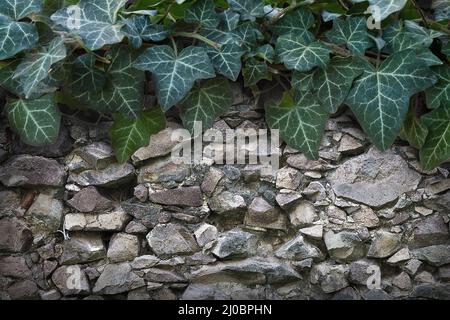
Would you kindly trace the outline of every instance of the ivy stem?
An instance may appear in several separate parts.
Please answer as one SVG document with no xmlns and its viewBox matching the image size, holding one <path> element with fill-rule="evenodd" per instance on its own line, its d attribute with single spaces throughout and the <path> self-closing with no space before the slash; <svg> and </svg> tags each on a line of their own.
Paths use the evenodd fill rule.
<svg viewBox="0 0 450 320">
<path fill-rule="evenodd" d="M 85 50 L 86 52 L 95 56 L 97 60 L 98 60 L 106 64 L 110 64 L 111 62 L 110 60 L 97 54 L 88 48 L 79 40 L 77 40 L 77 41 L 81 48 Z"/>
<path fill-rule="evenodd" d="M 176 43 L 174 38 L 171 36 L 170 38 L 173 48 L 174 51 L 176 56 L 178 55 L 178 51 Z"/>
<path fill-rule="evenodd" d="M 420 7 L 416 1 L 417 0 L 411 0 L 412 3 L 416 10 L 417 11 L 418 11 L 424 24 L 424 26 L 428 28 L 429 26 L 428 22 L 425 15 L 423 11 Z"/>
<path fill-rule="evenodd" d="M 299 7 L 307 4 L 311 4 L 311 2 L 310 0 L 306 0 L 298 3 L 296 2 L 298 1 L 294 0 L 289 6 L 283 9 L 270 20 L 270 24 L 272 24 L 276 22 L 280 19 L 287 13 L 294 10 Z"/>
<path fill-rule="evenodd" d="M 219 49 L 221 45 L 201 35 L 197 33 L 185 32 L 176 32 L 173 35 L 173 36 L 177 36 L 191 38 L 199 40 L 217 49 Z"/>
<path fill-rule="evenodd" d="M 426 20 L 430 27 L 434 27 L 440 31 L 447 34 L 448 35 L 450 35 L 450 30 L 438 23 L 428 19 L 426 19 Z"/>
</svg>

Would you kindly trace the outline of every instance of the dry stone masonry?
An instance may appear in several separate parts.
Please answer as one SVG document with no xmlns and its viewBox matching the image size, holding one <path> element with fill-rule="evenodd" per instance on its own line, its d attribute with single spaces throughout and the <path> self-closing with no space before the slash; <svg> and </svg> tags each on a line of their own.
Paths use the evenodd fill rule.
<svg viewBox="0 0 450 320">
<path fill-rule="evenodd" d="M 92 127 L 75 120 L 67 120 L 55 145 L 43 148 L 25 146 L 3 129 L 0 135 L 0 299 L 11 299 L 305 299 L 450 299 L 450 178 L 446 165 L 430 172 L 422 170 L 418 164 L 416 151 L 400 141 L 384 154 L 375 149 L 347 112 L 328 121 L 318 160 L 312 161 L 296 150 L 282 145 L 279 171 L 272 175 L 262 172 L 259 165 L 216 164 L 211 158 L 194 165 L 171 163 L 170 153 L 174 144 L 170 139 L 173 130 L 180 126 L 174 117 L 167 128 L 151 138 L 150 146 L 137 150 L 129 164 L 117 164 L 106 135 L 110 123 L 104 122 Z M 265 128 L 262 111 L 240 92 L 231 111 L 215 123 L 216 129 L 239 128 Z"/>
</svg>

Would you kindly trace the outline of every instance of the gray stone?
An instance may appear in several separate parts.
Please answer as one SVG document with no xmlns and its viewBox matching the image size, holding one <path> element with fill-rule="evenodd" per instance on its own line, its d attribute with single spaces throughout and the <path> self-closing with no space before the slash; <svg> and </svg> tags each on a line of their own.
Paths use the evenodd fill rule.
<svg viewBox="0 0 450 320">
<path fill-rule="evenodd" d="M 297 169 L 309 171 L 323 171 L 328 170 L 332 168 L 332 166 L 328 165 L 325 161 L 321 160 L 309 160 L 305 155 L 301 154 L 294 154 L 296 155 L 292 155 L 287 158 L 287 162 L 290 166 L 295 168 Z"/>
<path fill-rule="evenodd" d="M 25 218 L 29 224 L 34 236 L 34 242 L 37 243 L 43 240 L 53 233 L 60 229 L 63 212 L 63 202 L 45 194 L 39 194 L 25 214 Z"/>
<path fill-rule="evenodd" d="M 197 244 L 193 236 L 188 229 L 180 225 L 172 223 L 167 224 L 161 224 L 156 226 L 146 237 L 150 247 L 159 257 L 166 257 L 181 254 L 189 254 L 198 250 Z"/>
<path fill-rule="evenodd" d="M 304 226 L 312 224 L 316 220 L 318 219 L 318 214 L 317 216 L 314 206 L 310 202 L 302 200 L 292 208 L 289 213 L 289 218 L 291 223 L 295 226 Z"/>
<path fill-rule="evenodd" d="M 42 292 L 40 292 L 40 296 L 41 300 L 48 301 L 60 300 L 61 299 L 61 295 L 60 293 L 57 289 L 53 289 L 48 291 Z"/>
<path fill-rule="evenodd" d="M 110 145 L 102 142 L 96 142 L 80 148 L 74 151 L 80 157 L 94 168 L 99 170 L 105 168 L 109 165 L 115 162 L 115 157 L 114 152 Z"/>
<path fill-rule="evenodd" d="M 126 183 L 133 179 L 135 171 L 133 166 L 127 162 L 123 164 L 112 164 L 105 168 L 100 170 L 88 170 L 77 174 L 72 172 L 69 177 L 69 181 L 85 187 L 89 186 L 108 187 L 112 188 Z"/>
<path fill-rule="evenodd" d="M 52 276 L 52 281 L 64 296 L 79 295 L 86 295 L 90 294 L 90 289 L 89 285 L 88 280 L 84 272 L 79 265 L 73 265 L 69 266 L 62 266 L 55 271 Z"/>
<path fill-rule="evenodd" d="M 226 178 L 232 181 L 236 181 L 240 179 L 241 175 L 240 170 L 237 168 L 233 166 L 229 165 L 225 165 L 224 167 L 223 165 L 223 172 Z"/>
<path fill-rule="evenodd" d="M 358 140 L 349 135 L 345 134 L 342 137 L 337 151 L 344 154 L 348 155 L 352 155 L 357 154 L 364 150 L 364 145 Z"/>
<path fill-rule="evenodd" d="M 353 262 L 349 265 L 348 279 L 351 283 L 355 284 L 367 286 L 368 279 L 373 275 L 374 271 L 379 270 L 379 266 L 371 261 L 365 260 L 361 260 Z"/>
<path fill-rule="evenodd" d="M 248 209 L 248 211 L 245 217 L 245 224 L 248 226 L 258 227 L 270 229 L 275 229 L 282 230 L 286 229 L 287 218 L 281 211 L 270 204 L 262 197 L 257 197 L 253 199 L 253 200 Z"/>
<path fill-rule="evenodd" d="M 218 214 L 230 214 L 240 212 L 246 208 L 246 204 L 244 198 L 238 194 L 234 194 L 228 191 L 225 191 L 218 195 L 213 196 L 209 201 L 209 206 L 212 211 Z"/>
<path fill-rule="evenodd" d="M 7 252 L 23 252 L 28 250 L 31 246 L 33 242 L 33 235 L 30 229 L 26 225 L 25 223 L 15 218 L 4 218 L 0 220 L 0 251 Z"/>
<path fill-rule="evenodd" d="M 315 225 L 310 227 L 299 229 L 300 233 L 310 238 L 318 240 L 322 239 L 323 235 L 323 226 L 321 225 Z"/>
<path fill-rule="evenodd" d="M 403 248 L 390 257 L 387 261 L 388 264 L 395 265 L 402 262 L 409 260 L 411 258 L 410 253 L 408 248 Z"/>
<path fill-rule="evenodd" d="M 217 257 L 221 259 L 231 258 L 238 257 L 246 257 L 251 255 L 255 252 L 256 248 L 257 238 L 254 234 L 246 232 L 237 228 L 232 230 L 219 234 L 216 245 L 211 252 Z"/>
<path fill-rule="evenodd" d="M 301 182 L 302 176 L 301 172 L 293 168 L 289 167 L 284 167 L 277 171 L 276 187 L 280 189 L 284 188 L 285 189 L 289 189 L 296 190 L 299 186 Z"/>
<path fill-rule="evenodd" d="M 411 290 L 412 288 L 412 284 L 411 280 L 409 276 L 406 272 L 401 272 L 400 274 L 393 278 L 392 283 L 393 285 L 401 290 Z"/>
<path fill-rule="evenodd" d="M 211 167 L 208 172 L 205 176 L 201 185 L 201 189 L 207 196 L 211 196 L 213 193 L 217 185 L 220 181 L 223 178 L 224 174 L 221 170 L 217 169 L 218 168 Z"/>
<path fill-rule="evenodd" d="M 410 259 L 405 265 L 403 269 L 411 275 L 415 275 L 419 269 L 421 267 L 422 263 L 420 260 L 416 259 Z"/>
<path fill-rule="evenodd" d="M 286 189 L 282 189 L 276 196 L 276 201 L 281 208 L 286 210 L 287 209 L 288 209 L 296 203 L 302 197 L 300 193 L 290 190 Z"/>
<path fill-rule="evenodd" d="M 107 255 L 109 261 L 116 262 L 121 262 L 135 259 L 139 254 L 139 247 L 140 249 L 138 237 L 136 236 L 124 233 L 117 233 L 112 236 L 109 245 Z"/>
<path fill-rule="evenodd" d="M 88 262 L 95 261 L 102 259 L 106 256 L 106 250 L 100 234 L 74 233 L 76 234 L 71 234 L 70 240 L 65 240 L 62 244 L 62 254 L 59 259 L 60 264 L 75 264 L 84 263 Z"/>
<path fill-rule="evenodd" d="M 121 206 L 126 213 L 138 220 L 143 220 L 148 217 L 157 222 L 157 216 L 162 211 L 162 207 L 158 205 L 150 203 L 142 203 L 136 199 L 131 198 L 131 199 L 121 202 Z M 155 226 L 151 226 L 152 228 Z"/>
<path fill-rule="evenodd" d="M 134 195 L 139 201 L 143 203 L 147 201 L 148 199 L 149 191 L 147 187 L 143 184 L 138 184 L 134 189 Z"/>
<path fill-rule="evenodd" d="M 19 194 L 15 192 L 8 190 L 4 190 L 6 191 L 0 191 L 0 213 L 3 215 L 16 215 L 18 216 L 22 215 L 24 210 L 21 206 L 21 200 Z"/>
<path fill-rule="evenodd" d="M 62 165 L 61 165 L 55 160 L 45 158 L 36 156 L 20 155 L 10 159 L 0 167 L 0 181 L 7 187 L 63 187 L 66 177 L 66 173 Z"/>
<path fill-rule="evenodd" d="M 218 283 L 212 283 L 206 284 L 198 283 L 190 284 L 184 292 L 180 300 L 262 300 L 266 298 L 265 290 L 264 286 L 249 287 L 238 283 L 228 282 L 220 282 Z"/>
<path fill-rule="evenodd" d="M 113 208 L 113 202 L 99 193 L 95 187 L 88 187 L 81 190 L 80 192 L 76 193 L 74 197 L 66 202 L 75 209 L 80 212 L 97 212 L 106 211 Z"/>
<path fill-rule="evenodd" d="M 202 194 L 198 185 L 193 187 L 181 187 L 176 189 L 172 189 L 154 192 L 149 194 L 149 198 L 152 202 L 165 205 L 173 205 L 193 207 L 200 207 L 203 203 Z"/>
<path fill-rule="evenodd" d="M 14 300 L 33 300 L 38 298 L 38 288 L 35 282 L 31 280 L 27 279 L 26 280 L 22 280 L 15 283 L 8 288 L 7 292 L 11 299 Z"/>
<path fill-rule="evenodd" d="M 96 282 L 92 293 L 97 294 L 112 295 L 125 292 L 145 286 L 145 281 L 134 273 L 129 263 L 125 262 L 124 263 L 114 264 L 108 264 L 105 268 Z"/>
<path fill-rule="evenodd" d="M 198 244 L 201 247 L 203 247 L 209 243 L 216 240 L 218 235 L 218 231 L 216 227 L 210 224 L 206 223 L 202 223 L 195 231 L 194 234 Z"/>
<path fill-rule="evenodd" d="M 392 151 L 381 152 L 372 147 L 368 153 L 349 160 L 343 164 L 334 172 L 330 175 L 329 180 L 334 191 L 337 196 L 348 198 L 374 207 L 380 207 L 395 200 L 404 193 L 415 190 L 421 178 L 420 174 L 410 169 L 406 161 Z"/>
<path fill-rule="evenodd" d="M 291 260 L 302 260 L 306 259 L 311 258 L 315 261 L 320 261 L 324 259 L 324 256 L 320 249 L 304 240 L 303 236 L 299 233 L 298 235 L 284 244 L 275 251 L 274 255 L 279 258 Z"/>
<path fill-rule="evenodd" d="M 401 242 L 401 237 L 400 235 L 384 231 L 377 231 L 372 241 L 371 245 L 367 254 L 368 257 L 381 258 L 385 258 L 390 256 L 394 253 L 400 248 Z"/>
<path fill-rule="evenodd" d="M 444 221 L 442 216 L 438 215 L 432 215 L 419 222 L 415 227 L 413 236 L 412 245 L 416 247 L 421 247 L 446 243 L 450 238 L 449 227 Z"/>
<path fill-rule="evenodd" d="M 124 211 L 121 207 L 119 207 L 109 212 L 96 214 L 94 213 L 74 213 L 66 214 L 64 226 L 66 230 L 73 231 L 121 231 L 129 221 L 131 217 L 127 214 Z"/>
<path fill-rule="evenodd" d="M 32 278 L 32 273 L 30 269 L 27 265 L 25 259 L 21 256 L 5 256 L 0 258 L 0 276 L 22 279 Z"/>
<path fill-rule="evenodd" d="M 427 263 L 433 266 L 441 266 L 450 263 L 450 245 L 435 245 L 421 248 L 412 251 L 413 256 L 418 259 Z"/>
<path fill-rule="evenodd" d="M 151 136 L 150 141 L 148 146 L 140 148 L 131 157 L 134 164 L 139 164 L 144 161 L 148 159 L 157 157 L 164 156 L 172 152 L 172 150 L 178 143 L 177 139 L 172 140 L 172 134 L 174 133 L 178 126 L 174 125 L 172 127 L 168 127 L 165 129 Z"/>
<path fill-rule="evenodd" d="M 439 268 L 438 272 L 438 276 L 441 281 L 450 281 L 450 265 L 446 265 L 448 266 L 443 266 Z"/>
<path fill-rule="evenodd" d="M 362 206 L 362 207 L 351 215 L 352 219 L 353 219 L 355 224 L 359 226 L 370 228 L 374 228 L 378 226 L 379 226 L 379 218 L 371 208 L 364 206 Z"/>
<path fill-rule="evenodd" d="M 185 179 L 190 175 L 190 167 L 187 165 L 182 163 L 180 164 L 174 163 L 170 157 L 163 158 L 159 158 L 152 161 L 148 164 L 139 169 L 138 179 L 138 183 L 157 183 L 170 182 L 172 181 L 177 182 L 181 182 Z"/>
<path fill-rule="evenodd" d="M 303 196 L 304 195 L 310 200 L 315 202 L 325 200 L 327 196 L 325 186 L 324 188 L 323 184 L 317 181 L 312 181 L 302 192 Z"/>
<path fill-rule="evenodd" d="M 450 285 L 448 284 L 421 284 L 423 285 L 418 285 L 414 287 L 413 293 L 411 295 L 412 297 L 417 298 L 422 298 L 438 300 L 449 300 L 450 298 Z"/>
<path fill-rule="evenodd" d="M 363 243 L 357 232 L 353 231 L 347 231 L 345 230 L 340 232 L 336 233 L 329 231 L 325 233 L 324 238 L 325 243 L 330 257 L 336 260 L 341 261 L 350 261 L 359 259 L 364 257 L 365 252 Z"/>
<path fill-rule="evenodd" d="M 326 293 L 330 293 L 338 291 L 348 286 L 349 284 L 346 277 L 347 268 L 343 265 L 332 265 L 326 262 L 324 262 L 314 266 L 311 271 L 310 278 L 311 283 L 315 284 L 319 284 L 322 290 Z"/>
<path fill-rule="evenodd" d="M 173 271 L 156 268 L 151 268 L 143 270 L 144 274 L 144 279 L 147 281 L 151 282 L 170 283 L 187 282 L 187 279 L 182 275 L 178 273 Z"/>
<path fill-rule="evenodd" d="M 347 220 L 347 216 L 345 211 L 333 205 L 331 205 L 327 207 L 327 211 L 326 212 L 329 222 L 337 225 L 341 225 L 345 223 Z"/>
<path fill-rule="evenodd" d="M 424 203 L 427 207 L 432 209 L 444 212 L 450 210 L 450 191 L 448 191 L 444 193 L 430 199 L 425 200 Z"/>
<path fill-rule="evenodd" d="M 134 269 L 145 269 L 150 268 L 155 266 L 160 262 L 159 258 L 153 255 L 144 255 L 142 256 L 136 257 L 130 264 L 133 270 Z"/>
<path fill-rule="evenodd" d="M 146 226 L 139 222 L 132 220 L 134 221 L 130 221 L 125 228 L 125 232 L 131 234 L 146 234 L 148 233 L 148 229 Z"/>
</svg>

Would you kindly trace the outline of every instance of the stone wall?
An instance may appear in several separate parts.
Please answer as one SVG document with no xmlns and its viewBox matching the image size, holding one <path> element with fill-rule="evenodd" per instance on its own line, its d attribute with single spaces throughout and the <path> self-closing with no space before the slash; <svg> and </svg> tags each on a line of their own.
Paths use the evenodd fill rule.
<svg viewBox="0 0 450 320">
<path fill-rule="evenodd" d="M 12 138 L 3 121 L 0 142 L 0 299 L 7 299 L 308 299 L 404 299 L 409 298 L 450 299 L 450 180 L 445 167 L 426 173 L 419 166 L 416 151 L 400 142 L 384 154 L 374 149 L 349 115 L 345 113 L 329 121 L 318 161 L 310 161 L 294 149 L 282 147 L 280 169 L 274 176 L 261 173 L 257 165 L 219 165 L 207 160 L 197 165 L 175 165 L 170 161 L 171 131 L 179 126 L 174 118 L 166 130 L 153 137 L 149 147 L 140 149 L 128 164 L 117 164 L 107 140 L 108 121 L 94 126 L 75 119 L 67 119 L 57 144 L 46 148 L 28 147 Z M 238 97 L 231 111 L 215 123 L 215 128 L 264 128 L 263 113 L 250 103 Z M 381 273 L 381 283 L 377 286 L 378 269 Z"/>
</svg>

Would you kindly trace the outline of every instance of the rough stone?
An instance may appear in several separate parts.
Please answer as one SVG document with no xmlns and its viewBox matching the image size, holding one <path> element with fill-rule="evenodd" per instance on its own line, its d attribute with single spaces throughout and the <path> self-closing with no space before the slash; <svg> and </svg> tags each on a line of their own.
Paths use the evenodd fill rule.
<svg viewBox="0 0 450 320">
<path fill-rule="evenodd" d="M 181 188 L 158 191 L 149 194 L 149 198 L 152 202 L 165 205 L 173 205 L 193 207 L 200 207 L 203 203 L 201 189 L 197 186 L 192 187 L 181 187 Z"/>
<path fill-rule="evenodd" d="M 265 289 L 263 286 L 249 287 L 238 283 L 228 282 L 223 282 L 219 283 L 202 284 L 198 283 L 190 284 L 184 292 L 180 300 L 262 300 L 266 298 Z"/>
<path fill-rule="evenodd" d="M 281 208 L 286 210 L 287 209 L 288 209 L 296 203 L 302 197 L 300 193 L 290 190 L 286 189 L 282 189 L 276 196 L 276 201 Z"/>
<path fill-rule="evenodd" d="M 39 194 L 25 214 L 25 218 L 29 224 L 34 236 L 34 242 L 37 243 L 44 239 L 53 233 L 60 229 L 63 213 L 63 202 L 45 194 Z"/>
<path fill-rule="evenodd" d="M 125 232 L 131 234 L 146 234 L 148 233 L 148 229 L 146 226 L 139 222 L 132 220 L 134 221 L 130 221 L 125 228 Z"/>
<path fill-rule="evenodd" d="M 323 235 L 323 226 L 321 225 L 315 225 L 315 226 L 299 229 L 300 233 L 310 238 L 319 240 L 322 239 Z"/>
<path fill-rule="evenodd" d="M 300 170 L 313 171 L 323 171 L 328 170 L 332 168 L 332 166 L 328 165 L 325 161 L 321 160 L 309 160 L 305 155 L 301 154 L 294 154 L 296 155 L 292 155 L 287 158 L 287 162 L 290 166 Z"/>
<path fill-rule="evenodd" d="M 251 233 L 242 230 L 237 228 L 232 230 L 222 233 L 218 236 L 216 245 L 214 247 L 211 252 L 217 257 L 221 259 L 236 257 L 246 257 L 255 252 L 257 239 L 255 235 Z"/>
<path fill-rule="evenodd" d="M 292 208 L 289 213 L 289 218 L 291 223 L 295 226 L 304 226 L 312 224 L 318 217 L 315 210 L 314 206 L 310 202 L 302 200 Z"/>
<path fill-rule="evenodd" d="M 130 264 L 126 262 L 122 263 L 116 264 L 108 264 L 105 268 L 96 282 L 92 293 L 97 294 L 112 295 L 120 293 L 125 292 L 145 286 L 145 281 L 133 272 Z"/>
<path fill-rule="evenodd" d="M 302 235 L 298 233 L 298 235 L 284 244 L 275 251 L 275 256 L 279 258 L 291 260 L 302 260 L 311 258 L 315 261 L 320 261 L 324 259 L 323 253 L 315 246 L 305 241 Z"/>
<path fill-rule="evenodd" d="M 63 166 L 59 164 L 56 160 L 49 159 L 37 156 L 21 155 L 10 159 L 0 167 L 0 180 L 6 187 L 63 187 L 66 177 L 66 173 Z"/>
<path fill-rule="evenodd" d="M 109 212 L 96 214 L 94 213 L 74 213 L 66 214 L 64 226 L 66 230 L 73 231 L 121 231 L 129 221 L 131 217 L 127 214 L 124 211 L 121 207 L 119 207 Z"/>
<path fill-rule="evenodd" d="M 353 213 L 351 217 L 352 217 L 355 223 L 363 227 L 372 228 L 378 227 L 380 222 L 378 217 L 375 213 L 370 207 L 362 206 L 361 209 L 360 209 Z"/>
<path fill-rule="evenodd" d="M 139 254 L 139 241 L 137 236 L 132 235 L 124 233 L 117 233 L 112 236 L 109 245 L 107 255 L 108 259 L 113 262 L 122 262 L 135 259 Z"/>
<path fill-rule="evenodd" d="M 30 229 L 26 225 L 25 223 L 15 218 L 4 218 L 0 220 L 0 251 L 7 252 L 23 252 L 28 250 L 31 246 L 33 242 L 33 235 Z"/>
<path fill-rule="evenodd" d="M 326 215 L 327 214 L 328 221 L 330 222 L 337 225 L 341 225 L 345 223 L 347 220 L 347 216 L 345 211 L 339 208 L 334 205 L 331 205 L 327 207 Z"/>
<path fill-rule="evenodd" d="M 421 267 L 422 263 L 420 260 L 416 259 L 411 259 L 405 264 L 404 269 L 407 272 L 411 275 L 415 275 L 419 269 Z"/>
<path fill-rule="evenodd" d="M 343 265 L 332 265 L 326 262 L 313 266 L 310 276 L 311 278 L 311 283 L 315 284 L 319 284 L 322 290 L 326 293 L 330 293 L 338 291 L 348 286 L 349 284 L 346 277 L 347 268 Z"/>
<path fill-rule="evenodd" d="M 337 196 L 348 198 L 365 204 L 369 206 L 378 207 L 382 206 L 393 201 L 404 193 L 415 190 L 421 178 L 420 174 L 410 169 L 406 161 L 392 151 L 381 152 L 372 147 L 368 153 L 349 160 L 344 163 L 334 172 L 329 177 L 332 188 Z"/>
<path fill-rule="evenodd" d="M 6 190 L 4 191 L 0 191 L 0 213 L 3 215 L 15 215 L 19 216 L 23 214 L 24 209 L 21 206 L 21 201 L 20 196 L 15 192 Z"/>
<path fill-rule="evenodd" d="M 95 187 L 88 187 L 81 190 L 80 192 L 76 193 L 74 197 L 66 202 L 76 210 L 80 212 L 97 212 L 106 211 L 113 208 L 113 202 L 99 193 Z"/>
<path fill-rule="evenodd" d="M 401 237 L 400 235 L 384 231 L 377 231 L 374 238 L 372 241 L 371 245 L 367 254 L 368 257 L 381 258 L 385 258 L 390 256 L 397 251 L 400 247 L 401 243 L 400 244 Z"/>
<path fill-rule="evenodd" d="M 201 185 L 201 189 L 207 196 L 211 196 L 213 193 L 217 185 L 223 177 L 224 175 L 222 171 L 216 168 L 212 167 L 211 167 L 208 172 L 205 176 Z"/>
<path fill-rule="evenodd" d="M 31 280 L 27 279 L 15 283 L 9 287 L 7 292 L 12 300 L 32 300 L 37 299 L 38 295 L 38 288 L 35 282 Z"/>
<path fill-rule="evenodd" d="M 203 247 L 209 243 L 216 240 L 218 235 L 218 231 L 216 227 L 210 224 L 206 223 L 202 223 L 195 231 L 194 234 L 198 244 L 201 247 Z"/>
<path fill-rule="evenodd" d="M 370 261 L 366 260 L 361 260 L 353 262 L 349 265 L 349 269 L 348 278 L 349 282 L 356 284 L 367 286 L 368 278 L 373 275 L 374 271 L 380 270 L 380 267 L 376 264 Z"/>
<path fill-rule="evenodd" d="M 411 258 L 410 253 L 408 248 L 403 248 L 390 257 L 387 261 L 388 264 L 394 265 L 408 260 Z"/>
<path fill-rule="evenodd" d="M 94 168 L 99 169 L 103 169 L 114 162 L 115 162 L 115 157 L 114 152 L 110 145 L 102 142 L 95 142 L 75 150 L 75 153 Z"/>
<path fill-rule="evenodd" d="M 71 173 L 68 180 L 69 181 L 85 187 L 90 186 L 94 186 L 112 188 L 126 183 L 132 180 L 134 176 L 135 171 L 133 166 L 130 163 L 118 164 L 114 164 L 116 163 L 110 165 L 103 169 L 97 170 L 87 170 L 77 174 L 75 173 Z"/>
<path fill-rule="evenodd" d="M 438 215 L 432 215 L 421 221 L 415 226 L 413 238 L 412 245 L 416 247 L 420 247 L 441 244 L 446 243 L 450 238 L 449 227 L 444 221 L 442 216 Z"/>
<path fill-rule="evenodd" d="M 180 225 L 172 223 L 162 224 L 156 226 L 147 236 L 147 240 L 151 249 L 160 257 L 164 257 L 182 254 L 189 254 L 199 250 L 195 239 L 188 229 Z"/>
<path fill-rule="evenodd" d="M 149 191 L 147 187 L 143 184 L 138 184 L 134 189 L 134 195 L 139 201 L 143 203 L 147 201 L 148 199 Z"/>
<path fill-rule="evenodd" d="M 244 198 L 238 194 L 234 194 L 228 191 L 226 191 L 212 197 L 209 201 L 209 206 L 212 211 L 218 214 L 231 214 L 239 212 L 246 208 L 246 204 Z"/>
<path fill-rule="evenodd" d="M 72 234 L 69 240 L 65 240 L 62 244 L 62 254 L 59 259 L 60 264 L 75 264 L 84 263 L 88 262 L 95 261 L 102 259 L 106 256 L 106 252 L 105 247 L 100 234 L 74 233 L 76 234 Z"/>
<path fill-rule="evenodd" d="M 134 269 L 145 269 L 150 268 L 155 266 L 160 262 L 159 258 L 153 255 L 142 255 L 144 256 L 139 256 L 134 259 L 130 264 L 133 270 Z"/>
<path fill-rule="evenodd" d="M 27 265 L 25 259 L 21 256 L 5 256 L 0 258 L 0 275 L 6 277 L 11 277 L 21 279 L 26 279 L 32 277 L 32 273 L 30 269 Z"/>
<path fill-rule="evenodd" d="M 450 245 L 435 245 L 421 248 L 413 250 L 412 253 L 414 257 L 429 264 L 433 266 L 441 266 L 450 263 Z"/>
<path fill-rule="evenodd" d="M 365 252 L 363 243 L 357 232 L 353 231 L 347 231 L 345 230 L 340 232 L 336 233 L 329 231 L 325 233 L 324 238 L 325 244 L 330 257 L 336 260 L 341 261 L 350 261 L 359 259 L 364 257 Z"/>
<path fill-rule="evenodd" d="M 172 134 L 176 133 L 175 131 L 177 126 L 170 126 L 163 130 L 158 133 L 151 136 L 150 141 L 148 146 L 138 149 L 131 157 L 134 164 L 139 164 L 144 161 L 148 159 L 153 158 L 164 156 L 172 152 L 173 149 L 179 142 L 175 139 L 172 140 Z"/>
<path fill-rule="evenodd" d="M 299 186 L 301 182 L 302 176 L 301 172 L 293 168 L 289 167 L 284 167 L 277 171 L 276 187 L 281 189 L 282 188 L 296 190 Z"/>
<path fill-rule="evenodd" d="M 270 229 L 275 229 L 282 230 L 286 229 L 287 218 L 281 211 L 270 204 L 262 197 L 257 197 L 253 199 L 253 200 L 248 209 L 248 211 L 245 217 L 245 224 L 249 226 L 265 228 Z"/>
<path fill-rule="evenodd" d="M 170 283 L 187 282 L 186 278 L 182 275 L 178 273 L 173 271 L 155 268 L 144 269 L 144 278 L 146 281 L 153 282 L 166 283 Z"/>
<path fill-rule="evenodd" d="M 79 265 L 73 265 L 69 266 L 61 266 L 53 273 L 52 277 L 52 281 L 64 296 L 79 295 L 86 295 L 90 294 L 90 289 L 89 285 L 88 280 L 84 272 Z"/>
<path fill-rule="evenodd" d="M 393 278 L 395 279 L 392 280 L 392 284 L 401 290 L 411 290 L 412 288 L 412 284 L 411 280 L 409 276 L 406 272 L 401 272 L 400 274 Z"/>
<path fill-rule="evenodd" d="M 166 157 L 164 158 L 159 158 L 152 161 L 148 164 L 139 169 L 138 180 L 137 178 L 138 183 L 161 183 L 174 181 L 175 182 L 181 182 L 190 175 L 190 167 L 187 165 L 182 163 L 180 164 L 174 163 L 170 157 Z"/>
<path fill-rule="evenodd" d="M 364 148 L 364 145 L 358 140 L 349 135 L 345 134 L 342 137 L 337 151 L 344 154 L 348 155 L 352 155 L 360 153 Z"/>
</svg>

